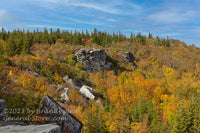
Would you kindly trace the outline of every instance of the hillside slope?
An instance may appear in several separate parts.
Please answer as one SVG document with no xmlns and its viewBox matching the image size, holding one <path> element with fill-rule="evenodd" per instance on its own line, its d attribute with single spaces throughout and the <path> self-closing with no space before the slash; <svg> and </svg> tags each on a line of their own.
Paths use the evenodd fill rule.
<svg viewBox="0 0 200 133">
<path fill-rule="evenodd" d="M 165 132 L 200 132 L 200 107 L 200 48 L 193 46 L 189 46 L 182 42 L 172 39 L 152 38 L 152 36 L 146 37 L 140 34 L 133 35 L 129 38 L 121 34 L 115 34 L 111 35 L 103 32 L 98 32 L 94 30 L 91 34 L 87 33 L 75 33 L 55 31 L 49 33 L 45 30 L 44 32 L 33 32 L 33 33 L 17 31 L 10 33 L 3 31 L 0 34 L 0 70 L 0 97 L 7 101 L 6 105 L 8 109 L 26 109 L 37 110 L 42 97 L 47 94 L 57 100 L 61 106 L 74 115 L 83 123 L 83 127 L 82 132 Z M 96 56 L 91 56 L 94 49 L 99 49 L 105 51 L 106 62 L 110 63 L 110 66 L 90 72 L 85 65 L 78 61 L 75 53 L 82 48 L 90 50 L 87 59 L 91 57 L 96 59 Z M 80 93 L 79 90 L 85 84 L 93 89 L 89 92 L 95 96 L 94 100 L 88 98 Z M 64 102 L 61 97 L 61 92 L 56 91 L 58 87 L 69 88 L 68 100 Z M 31 115 L 27 113 L 8 113 L 8 115 L 21 117 Z M 41 120 L 35 121 L 24 121 L 28 123 L 32 122 L 41 124 L 46 122 Z M 132 60 L 127 59 L 126 53 L 132 53 Z M 64 76 L 68 77 L 67 81 L 71 80 L 70 83 L 65 81 Z"/>
</svg>

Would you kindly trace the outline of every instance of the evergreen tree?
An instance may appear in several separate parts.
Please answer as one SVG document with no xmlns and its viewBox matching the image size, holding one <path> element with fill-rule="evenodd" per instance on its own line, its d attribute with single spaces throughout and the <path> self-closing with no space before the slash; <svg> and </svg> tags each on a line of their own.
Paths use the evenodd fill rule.
<svg viewBox="0 0 200 133">
<path fill-rule="evenodd" d="M 28 30 L 27 32 L 24 36 L 23 43 L 22 52 L 20 53 L 25 54 L 30 54 L 30 50 L 31 44 L 29 32 Z"/>
<path fill-rule="evenodd" d="M 2 28 L 2 29 L 0 33 L 0 39 L 4 40 L 5 42 L 7 38 L 7 33 L 3 27 Z"/>
<path fill-rule="evenodd" d="M 45 43 L 50 43 L 49 38 L 49 34 L 47 29 L 45 28 L 43 33 L 42 36 L 42 42 Z"/>
<path fill-rule="evenodd" d="M 133 42 L 133 33 L 131 31 L 130 42 Z"/>
<path fill-rule="evenodd" d="M 16 53 L 15 49 L 16 51 L 16 46 L 13 39 L 13 35 L 10 35 L 7 41 L 4 45 L 5 53 L 7 56 L 14 56 Z"/>
<path fill-rule="evenodd" d="M 78 45 L 82 45 L 82 34 L 81 36 L 80 32 L 78 32 L 77 39 L 77 43 Z"/>
<path fill-rule="evenodd" d="M 72 41 L 72 45 L 76 45 L 77 43 L 77 32 L 76 29 L 72 37 L 73 38 Z"/>
<path fill-rule="evenodd" d="M 61 33 L 60 34 L 60 29 L 58 27 L 56 33 L 56 38 L 54 39 L 57 39 L 55 40 L 60 39 Z"/>
<path fill-rule="evenodd" d="M 167 47 L 171 46 L 170 45 L 170 41 L 168 37 L 167 38 L 165 45 Z"/>
<path fill-rule="evenodd" d="M 152 34 L 149 32 L 148 38 L 153 38 Z"/>
<path fill-rule="evenodd" d="M 90 35 L 88 31 L 89 30 L 86 30 L 86 34 L 85 38 L 88 39 L 90 39 Z"/>
</svg>

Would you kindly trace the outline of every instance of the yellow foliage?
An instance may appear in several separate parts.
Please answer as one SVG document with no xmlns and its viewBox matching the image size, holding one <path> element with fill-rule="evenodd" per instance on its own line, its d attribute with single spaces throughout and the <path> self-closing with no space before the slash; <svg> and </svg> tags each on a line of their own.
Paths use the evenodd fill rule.
<svg viewBox="0 0 200 133">
<path fill-rule="evenodd" d="M 46 60 L 49 62 L 52 60 L 49 58 Z"/>
<path fill-rule="evenodd" d="M 63 85 L 63 81 L 61 76 L 59 76 L 59 75 L 56 71 L 55 74 L 55 79 L 56 83 Z"/>
<path fill-rule="evenodd" d="M 9 76 L 12 76 L 12 71 L 10 69 L 9 74 Z"/>
<path fill-rule="evenodd" d="M 177 105 L 178 107 L 179 102 L 178 98 L 177 98 L 173 95 L 170 96 L 165 94 L 166 95 L 162 95 L 161 98 L 162 102 L 163 101 L 160 106 L 162 111 L 163 111 L 163 119 L 165 119 L 169 121 L 170 121 L 171 117 L 175 112 L 176 110 Z"/>
</svg>

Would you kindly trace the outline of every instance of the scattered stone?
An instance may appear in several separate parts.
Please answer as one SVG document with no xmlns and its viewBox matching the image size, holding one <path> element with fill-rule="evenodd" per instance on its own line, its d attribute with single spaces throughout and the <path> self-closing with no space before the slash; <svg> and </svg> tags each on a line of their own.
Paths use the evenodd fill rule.
<svg viewBox="0 0 200 133">
<path fill-rule="evenodd" d="M 32 74 L 32 71 L 30 70 L 28 70 L 29 74 Z"/>
<path fill-rule="evenodd" d="M 66 93 L 62 93 L 61 96 L 62 103 L 63 102 L 65 102 L 69 101 L 69 97 Z"/>
<path fill-rule="evenodd" d="M 68 85 L 73 88 L 77 88 L 75 89 L 79 88 L 74 81 L 67 76 L 64 76 L 63 79 L 67 85 Z"/>
<path fill-rule="evenodd" d="M 57 93 L 62 92 L 61 96 L 60 94 L 61 100 L 61 101 L 65 102 L 69 101 L 69 89 L 67 88 L 65 88 L 60 85 L 58 85 L 58 89 L 56 91 Z"/>
<path fill-rule="evenodd" d="M 42 106 L 40 110 L 41 110 L 42 114 L 48 117 L 48 122 L 53 123 L 58 123 L 56 124 L 60 125 L 64 132 L 79 133 L 81 132 L 82 124 L 79 120 L 76 119 L 73 115 L 69 113 L 64 109 L 56 102 L 50 97 L 46 95 L 45 95 L 42 101 Z"/>
<path fill-rule="evenodd" d="M 64 89 L 65 88 L 60 85 L 59 84 L 57 89 L 56 92 L 60 92 L 64 90 Z"/>
<path fill-rule="evenodd" d="M 80 94 L 81 94 L 85 97 L 91 99 L 93 99 L 93 101 L 95 97 L 93 93 L 93 89 L 91 87 L 84 85 L 83 85 L 80 90 Z"/>
<path fill-rule="evenodd" d="M 39 73 L 34 72 L 34 76 L 37 77 L 39 76 Z"/>
<path fill-rule="evenodd" d="M 70 79 L 69 78 L 68 83 L 71 87 L 76 87 L 76 85 L 72 79 Z"/>
<path fill-rule="evenodd" d="M 122 54 L 123 58 L 127 60 L 129 62 L 133 63 L 135 60 L 135 58 L 131 52 L 131 51 L 127 52 L 126 52 Z"/>
<path fill-rule="evenodd" d="M 30 70 L 28 70 L 29 75 L 30 74 L 34 74 L 35 77 L 38 77 L 39 75 L 39 73 L 33 72 Z"/>
<path fill-rule="evenodd" d="M 61 94 L 61 100 L 65 102 L 69 101 L 69 92 L 70 92 L 68 88 L 64 88 L 65 92 Z"/>
<path fill-rule="evenodd" d="M 77 61 L 78 61 L 84 65 L 87 71 L 87 72 L 91 72 L 96 71 L 100 69 L 101 70 L 110 69 L 110 64 L 107 63 L 106 60 L 107 55 L 105 51 L 106 50 L 98 49 L 91 49 L 81 48 L 81 49 L 75 52 L 75 54 Z M 104 66 L 107 65 L 106 67 Z"/>
<path fill-rule="evenodd" d="M 69 78 L 67 75 L 63 77 L 63 80 L 66 82 L 68 82 Z"/>
<path fill-rule="evenodd" d="M 14 125 L 4 126 L 0 127 L 0 132 L 3 133 L 63 133 L 63 132 L 60 126 L 59 126 L 55 124 L 45 124 L 43 125 L 27 125 L 29 126 Z"/>
</svg>

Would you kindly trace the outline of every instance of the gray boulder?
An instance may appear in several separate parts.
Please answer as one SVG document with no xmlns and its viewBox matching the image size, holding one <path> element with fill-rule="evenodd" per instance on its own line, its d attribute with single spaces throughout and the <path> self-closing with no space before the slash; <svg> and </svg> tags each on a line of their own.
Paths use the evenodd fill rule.
<svg viewBox="0 0 200 133">
<path fill-rule="evenodd" d="M 72 87 L 76 87 L 76 85 L 72 79 L 69 79 L 67 83 Z"/>
<path fill-rule="evenodd" d="M 75 82 L 67 76 L 64 76 L 63 79 L 67 85 L 68 85 L 73 88 L 79 88 Z"/>
<path fill-rule="evenodd" d="M 69 101 L 69 92 L 70 92 L 68 88 L 64 88 L 64 93 L 61 94 L 61 100 L 66 102 Z"/>
<path fill-rule="evenodd" d="M 14 125 L 4 126 L 0 127 L 0 133 L 63 133 L 63 132 L 60 126 L 59 126 L 55 124 L 46 124 L 42 125 L 27 125 L 29 126 Z"/>
<path fill-rule="evenodd" d="M 106 54 L 105 50 L 99 49 L 91 49 L 81 48 L 81 49 L 75 52 L 75 54 L 77 61 L 78 61 L 84 65 L 87 71 L 87 72 L 91 72 L 95 71 L 100 70 L 110 69 L 110 66 L 106 61 L 107 54 Z M 107 65 L 106 67 L 104 66 Z"/>
<path fill-rule="evenodd" d="M 39 76 L 39 73 L 34 72 L 34 76 L 37 77 Z"/>
<path fill-rule="evenodd" d="M 67 88 L 65 88 L 60 85 L 58 85 L 58 87 L 56 91 L 57 93 L 62 92 L 62 94 L 60 96 L 62 101 L 65 102 L 69 101 L 69 89 Z"/>
<path fill-rule="evenodd" d="M 135 58 L 131 52 L 131 51 L 127 52 L 126 52 L 122 54 L 123 58 L 127 61 L 133 63 L 135 60 Z"/>
<path fill-rule="evenodd" d="M 67 75 L 63 77 L 63 80 L 66 82 L 68 82 L 69 78 Z"/>
<path fill-rule="evenodd" d="M 93 89 L 91 87 L 84 85 L 83 85 L 80 90 L 80 94 L 84 96 L 85 97 L 90 98 L 88 99 L 93 99 L 93 101 L 95 97 L 93 93 Z"/>
<path fill-rule="evenodd" d="M 56 123 L 61 126 L 61 128 L 65 131 L 63 132 L 79 133 L 81 132 L 82 124 L 79 120 L 76 119 L 73 115 L 69 113 L 64 109 L 56 102 L 50 97 L 46 95 L 45 95 L 41 103 L 42 103 L 42 107 L 40 108 L 41 114 L 45 115 L 48 119 L 48 122 L 52 123 Z"/>
</svg>

